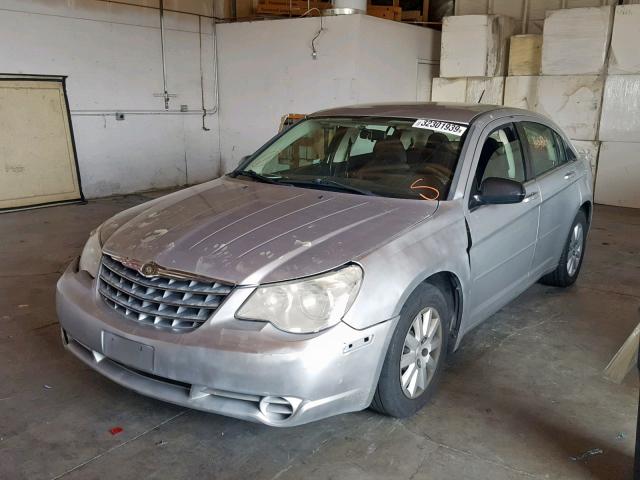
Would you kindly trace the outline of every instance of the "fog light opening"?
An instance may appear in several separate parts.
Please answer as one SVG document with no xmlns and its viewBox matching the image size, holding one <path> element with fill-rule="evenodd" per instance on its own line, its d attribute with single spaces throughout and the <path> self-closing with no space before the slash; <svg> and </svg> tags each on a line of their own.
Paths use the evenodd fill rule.
<svg viewBox="0 0 640 480">
<path fill-rule="evenodd" d="M 261 399 L 259 406 L 261 412 L 268 420 L 277 422 L 286 420 L 292 416 L 297 410 L 302 400 L 292 397 L 266 396 Z"/>
</svg>

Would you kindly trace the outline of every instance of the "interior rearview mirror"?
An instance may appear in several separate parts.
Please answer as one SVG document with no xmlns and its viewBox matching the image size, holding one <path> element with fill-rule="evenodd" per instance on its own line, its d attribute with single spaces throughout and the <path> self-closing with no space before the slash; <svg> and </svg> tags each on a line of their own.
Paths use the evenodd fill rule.
<svg viewBox="0 0 640 480">
<path fill-rule="evenodd" d="M 489 177 L 482 182 L 478 193 L 473 198 L 475 205 L 490 204 L 511 204 L 521 202 L 525 196 L 525 189 L 522 183 L 513 180 L 493 177 Z"/>
</svg>

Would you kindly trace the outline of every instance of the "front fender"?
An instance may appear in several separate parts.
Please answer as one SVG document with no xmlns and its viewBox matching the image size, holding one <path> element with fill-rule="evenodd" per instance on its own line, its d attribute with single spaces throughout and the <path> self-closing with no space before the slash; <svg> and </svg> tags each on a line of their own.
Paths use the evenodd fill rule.
<svg viewBox="0 0 640 480">
<path fill-rule="evenodd" d="M 429 277 L 440 272 L 449 272 L 456 276 L 461 284 L 463 298 L 468 290 L 470 275 L 467 232 L 461 203 L 457 201 L 442 202 L 434 216 L 417 225 L 412 229 L 383 247 L 358 260 L 365 271 L 360 293 L 351 309 L 343 320 L 354 328 L 363 329 L 388 318 L 396 317 L 413 291 Z M 464 322 L 464 309 L 461 321 Z"/>
</svg>

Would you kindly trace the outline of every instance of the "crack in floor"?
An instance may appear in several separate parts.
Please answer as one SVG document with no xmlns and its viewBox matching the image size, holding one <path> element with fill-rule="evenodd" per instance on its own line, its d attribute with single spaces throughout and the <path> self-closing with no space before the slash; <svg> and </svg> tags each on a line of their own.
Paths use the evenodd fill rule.
<svg viewBox="0 0 640 480">
<path fill-rule="evenodd" d="M 164 420 L 158 424 L 150 428 L 126 441 L 114 446 L 99 454 L 54 477 L 50 480 L 57 480 L 81 468 L 126 445 L 133 442 L 149 433 L 158 429 L 188 412 L 190 410 L 183 410 L 177 414 Z"/>
</svg>

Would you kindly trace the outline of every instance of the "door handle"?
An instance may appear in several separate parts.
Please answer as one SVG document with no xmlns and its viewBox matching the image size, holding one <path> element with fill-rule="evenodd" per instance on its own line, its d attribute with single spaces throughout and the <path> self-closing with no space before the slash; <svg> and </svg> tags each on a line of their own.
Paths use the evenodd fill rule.
<svg viewBox="0 0 640 480">
<path fill-rule="evenodd" d="M 571 172 L 567 172 L 564 176 L 564 179 L 569 179 L 573 177 L 576 173 L 575 171 L 569 171 Z"/>
<path fill-rule="evenodd" d="M 538 192 L 533 192 L 526 195 L 523 201 L 526 202 L 528 202 L 537 198 L 538 196 Z"/>
</svg>

